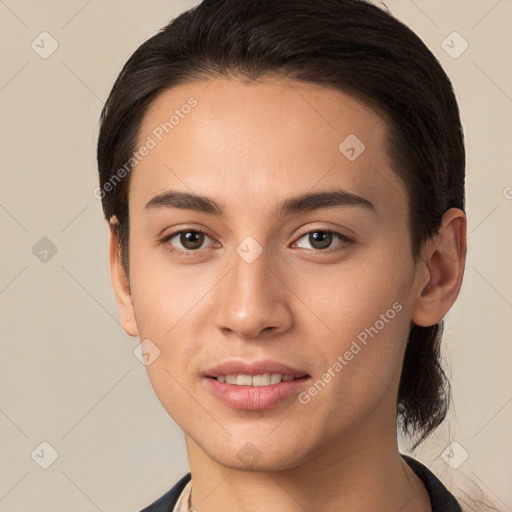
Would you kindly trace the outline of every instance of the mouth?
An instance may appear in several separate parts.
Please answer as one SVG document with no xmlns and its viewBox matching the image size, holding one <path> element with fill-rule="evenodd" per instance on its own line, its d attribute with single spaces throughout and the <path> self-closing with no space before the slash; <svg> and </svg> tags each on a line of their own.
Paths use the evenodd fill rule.
<svg viewBox="0 0 512 512">
<path fill-rule="evenodd" d="M 251 386 L 255 387 L 264 386 L 268 386 L 278 384 L 282 382 L 289 382 L 307 377 L 303 375 L 294 376 L 289 374 L 273 373 L 266 373 L 262 374 L 256 375 L 239 374 L 219 375 L 216 377 L 208 377 L 217 380 L 218 382 L 230 384 L 238 386 Z"/>
<path fill-rule="evenodd" d="M 254 410 L 270 409 L 279 404 L 287 401 L 291 404 L 291 398 L 299 393 L 304 387 L 306 382 L 310 379 L 310 375 L 305 372 L 277 362 L 268 360 L 248 363 L 240 360 L 230 360 L 210 369 L 204 374 L 206 386 L 210 393 L 223 403 L 233 409 Z"/>
</svg>

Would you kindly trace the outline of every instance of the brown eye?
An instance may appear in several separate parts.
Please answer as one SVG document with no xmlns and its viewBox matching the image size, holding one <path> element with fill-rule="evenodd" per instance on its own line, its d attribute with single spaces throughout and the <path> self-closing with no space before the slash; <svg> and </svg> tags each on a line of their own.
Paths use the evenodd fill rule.
<svg viewBox="0 0 512 512">
<path fill-rule="evenodd" d="M 297 243 L 299 247 L 319 252 L 327 252 L 341 250 L 347 247 L 352 241 L 352 240 L 343 234 L 326 229 L 322 230 L 318 229 L 304 234 L 299 238 Z M 336 240 L 338 238 L 338 243 L 333 244 Z M 307 242 L 300 242 L 304 239 Z"/>
<path fill-rule="evenodd" d="M 179 235 L 179 240 L 183 247 L 188 250 L 192 250 L 199 249 L 203 243 L 205 237 L 204 233 L 193 231 L 189 231 L 183 232 Z"/>
<path fill-rule="evenodd" d="M 308 234 L 308 240 L 311 245 L 314 249 L 323 249 L 327 248 L 331 245 L 333 237 L 333 233 L 322 231 L 317 231 Z"/>
<path fill-rule="evenodd" d="M 210 237 L 205 233 L 199 230 L 189 229 L 176 232 L 169 235 L 162 240 L 167 249 L 171 252 L 180 254 L 189 255 L 202 249 L 206 239 Z"/>
</svg>

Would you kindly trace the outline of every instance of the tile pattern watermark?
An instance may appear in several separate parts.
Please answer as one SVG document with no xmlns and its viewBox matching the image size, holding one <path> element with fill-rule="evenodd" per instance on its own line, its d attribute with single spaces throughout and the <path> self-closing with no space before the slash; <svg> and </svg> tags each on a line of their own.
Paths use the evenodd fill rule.
<svg viewBox="0 0 512 512">
<path fill-rule="evenodd" d="M 9 251 L 15 254 L 17 264 L 5 273 L 0 284 L 0 297 L 9 305 L 12 293 L 19 291 L 27 296 L 38 293 L 38 277 L 47 277 L 51 285 L 72 292 L 76 291 L 115 328 L 121 331 L 121 325 L 108 295 L 96 288 L 89 276 L 76 270 L 69 245 L 82 246 L 84 259 L 91 242 L 83 237 L 82 222 L 93 223 L 91 211 L 98 206 L 88 189 L 82 203 L 69 205 L 59 201 L 58 209 L 50 188 L 42 188 L 44 164 L 23 133 L 13 151 L 23 148 L 36 161 L 32 182 L 20 171 L 25 187 L 34 189 L 31 197 L 35 207 L 30 208 L 13 193 L 4 191 L 1 207 L 3 218 L 25 243 L 9 240 Z M 81 52 L 81 30 L 94 35 L 96 27 L 91 25 L 101 5 L 88 0 L 64 3 L 52 9 L 51 18 L 39 14 L 46 9 L 44 1 L 34 5 L 34 9 L 26 10 L 14 2 L 0 2 L 7 41 L 13 41 L 9 53 L 15 56 L 15 49 L 20 47 L 19 57 L 7 60 L 0 83 L 0 93 L 6 104 L 16 100 L 22 115 L 26 105 L 31 105 L 30 118 L 47 116 L 44 103 L 33 105 L 25 100 L 28 89 L 38 90 L 46 80 L 53 85 L 48 95 L 48 103 L 76 94 L 74 116 L 80 116 L 80 94 L 87 94 L 93 109 L 102 106 L 107 93 L 104 76 L 98 77 L 86 71 Z M 77 399 L 82 406 L 77 415 L 52 435 L 45 435 L 55 426 L 41 422 L 41 416 L 26 416 L 22 406 L 2 405 L 3 439 L 28 442 L 20 458 L 24 462 L 13 466 L 9 479 L 0 485 L 0 507 L 9 510 L 11 501 L 21 507 L 37 481 L 62 468 L 62 487 L 49 488 L 45 500 L 65 493 L 71 487 L 75 496 L 85 497 L 91 510 L 107 510 L 96 496 L 103 491 L 85 484 L 84 478 L 67 469 L 73 454 L 83 443 L 90 443 L 98 423 L 87 428 L 87 422 L 100 413 L 100 403 L 113 397 L 112 391 L 126 385 L 132 366 L 128 366 L 105 380 L 104 389 L 91 397 L 85 391 Z M 510 111 L 512 98 L 506 73 L 506 53 L 499 47 L 500 33 L 487 37 L 489 27 L 501 28 L 500 20 L 507 15 L 508 3 L 498 0 L 470 9 L 460 9 L 454 17 L 437 12 L 434 4 L 410 0 L 406 3 L 420 16 L 419 26 L 436 42 L 433 50 L 437 57 L 450 65 L 454 73 L 462 72 L 479 81 L 478 95 L 469 95 L 475 105 L 484 103 L 487 109 L 495 109 L 490 98 L 506 113 Z M 499 468 L 482 479 L 471 470 L 472 449 L 485 447 L 492 428 L 510 421 L 510 397 L 506 396 L 498 406 L 491 407 L 471 436 L 459 437 L 443 449 L 440 456 L 450 471 L 471 471 L 483 487 L 494 489 L 499 476 Z M 110 192 L 176 128 L 195 107 L 189 100 L 154 127 L 137 149 L 104 186 L 93 190 L 94 199 L 100 199 Z M 509 211 L 512 192 L 511 180 L 497 185 L 490 179 L 487 186 L 494 191 L 493 199 L 477 207 L 470 222 L 470 232 L 476 245 L 479 238 L 498 229 Z M 386 317 L 364 328 L 323 374 L 318 385 L 305 399 L 311 401 L 371 343 L 390 318 Z M 487 262 L 472 261 L 468 278 L 481 281 L 489 291 L 489 308 L 511 310 L 512 300 L 505 283 L 510 274 L 506 268 L 500 274 L 494 267 L 494 257 Z M 150 339 L 144 339 L 134 351 L 128 343 L 126 360 L 137 369 L 159 361 L 160 350 Z M 349 133 L 338 146 L 338 152 L 351 163 L 364 154 L 369 143 L 364 134 Z M 39 401 L 59 404 L 54 418 L 60 418 L 62 405 L 70 391 L 65 386 L 59 391 L 47 382 L 38 381 Z M 263 251 L 263 246 L 249 234 L 237 247 L 236 254 L 247 263 L 256 262 Z M 96 365 L 99 358 L 111 357 L 106 348 L 104 353 L 82 350 L 83 344 L 71 339 L 66 349 L 83 357 L 82 367 L 100 368 Z M 237 453 L 239 461 L 249 469 L 262 461 L 264 454 L 255 442 L 247 441 Z M 24 349 L 29 355 L 32 343 L 47 343 L 50 348 L 60 330 L 56 329 L 50 333 L 42 332 L 38 340 L 24 340 Z M 404 12 L 400 3 L 376 2 L 389 12 L 400 15 Z M 83 166 L 79 163 L 69 171 L 69 183 L 79 183 Z M 38 206 L 55 213 L 55 226 L 49 221 L 41 222 Z M 511 510 L 512 500 L 495 491 L 505 510 Z M 106 435 L 116 436 L 106 418 L 100 416 L 100 423 L 107 431 Z M 475 147 L 473 157 L 480 155 L 484 162 L 488 155 L 486 147 Z M 58 327 L 63 323 L 56 303 L 53 320 Z M 86 312 L 77 312 L 75 319 L 66 318 L 65 322 L 70 325 Z M 40 294 L 42 304 L 49 295 L 45 288 Z M 79 498 L 74 498 L 71 508 L 80 508 Z M 5 318 L 9 325 L 25 320 Z M 456 427 L 461 434 L 469 427 L 461 424 Z M 122 20 L 124 13 L 114 12 L 117 21 Z M 493 163 L 485 173 L 492 179 Z M 83 126 L 88 126 L 88 118 L 79 118 Z M 315 306 L 304 301 L 304 306 L 313 311 Z M 61 393 L 60 400 L 53 400 L 54 392 Z M 324 113 L 317 109 L 318 115 L 328 122 Z M 63 141 L 61 135 L 55 134 L 55 141 Z M 110 373 L 117 361 L 107 366 Z M 71 81 L 61 80 L 65 73 Z M 39 203 L 34 199 L 39 195 L 43 197 Z M 61 301 L 70 300 L 64 294 Z"/>
</svg>

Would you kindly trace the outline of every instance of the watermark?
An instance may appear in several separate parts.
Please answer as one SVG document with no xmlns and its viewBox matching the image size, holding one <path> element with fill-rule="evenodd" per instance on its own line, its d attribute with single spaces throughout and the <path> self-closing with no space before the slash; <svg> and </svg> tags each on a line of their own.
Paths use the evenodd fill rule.
<svg viewBox="0 0 512 512">
<path fill-rule="evenodd" d="M 157 345 L 148 338 L 146 338 L 139 343 L 135 348 L 133 352 L 134 356 L 145 366 L 149 366 L 159 357 L 161 352 Z"/>
<path fill-rule="evenodd" d="M 33 40 L 31 44 L 31 48 L 43 59 L 47 59 L 57 50 L 59 46 L 58 42 L 54 39 L 52 35 L 45 31 L 43 31 Z"/>
<path fill-rule="evenodd" d="M 42 263 L 46 263 L 52 259 L 58 251 L 58 247 L 47 237 L 42 237 L 32 248 L 32 252 Z"/>
<path fill-rule="evenodd" d="M 446 447 L 441 456 L 444 461 L 453 469 L 457 469 L 468 459 L 469 455 L 467 451 L 458 443 L 454 441 Z"/>
<path fill-rule="evenodd" d="M 364 143 L 354 134 L 350 134 L 339 144 L 338 149 L 349 161 L 353 162 L 365 151 L 366 147 Z"/>
<path fill-rule="evenodd" d="M 238 451 L 237 455 L 238 459 L 246 466 L 251 469 L 262 457 L 262 453 L 252 442 L 248 442 Z"/>
<path fill-rule="evenodd" d="M 59 455 L 56 449 L 47 441 L 43 441 L 33 450 L 31 454 L 31 458 L 43 469 L 48 469 L 57 459 Z"/>
<path fill-rule="evenodd" d="M 456 31 L 454 31 L 447 36 L 442 42 L 441 45 L 442 49 L 453 59 L 457 59 L 469 48 L 469 43 L 463 38 L 461 34 Z"/>
<path fill-rule="evenodd" d="M 371 326 L 366 328 L 358 334 L 356 339 L 353 340 L 348 350 L 345 351 L 343 355 L 339 355 L 336 360 L 316 382 L 305 391 L 299 393 L 298 399 L 301 404 L 306 405 L 311 402 L 311 398 L 316 396 L 325 388 L 327 384 L 341 372 L 368 343 L 372 339 L 400 312 L 402 311 L 403 307 L 399 302 L 395 302 L 385 313 L 381 314 L 378 320 Z"/>
<path fill-rule="evenodd" d="M 259 243 L 251 236 L 247 236 L 237 247 L 236 250 L 237 254 L 249 264 L 255 261 L 263 251 L 263 249 Z"/>
<path fill-rule="evenodd" d="M 162 122 L 152 130 L 151 135 L 148 135 L 144 142 L 132 155 L 123 166 L 118 169 L 101 187 L 97 187 L 93 190 L 93 194 L 96 199 L 101 200 L 119 184 L 135 167 L 140 162 L 162 141 L 164 137 L 170 133 L 191 111 L 195 107 L 198 105 L 198 100 L 191 96 L 179 109 L 175 109 L 173 114 L 166 121 Z"/>
</svg>

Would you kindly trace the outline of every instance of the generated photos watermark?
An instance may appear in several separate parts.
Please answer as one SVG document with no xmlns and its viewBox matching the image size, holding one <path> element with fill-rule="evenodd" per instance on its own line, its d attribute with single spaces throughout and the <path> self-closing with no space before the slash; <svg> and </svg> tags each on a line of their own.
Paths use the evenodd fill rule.
<svg viewBox="0 0 512 512">
<path fill-rule="evenodd" d="M 148 135 L 145 141 L 132 155 L 101 187 L 97 187 L 93 190 L 93 194 L 96 199 L 101 200 L 119 184 L 136 166 L 140 162 L 162 141 L 164 137 L 170 133 L 198 104 L 197 98 L 191 97 L 180 108 L 175 109 L 173 114 L 166 121 L 162 122 L 152 130 L 151 135 Z"/>
<path fill-rule="evenodd" d="M 379 318 L 373 325 L 362 330 L 352 342 L 348 350 L 338 357 L 320 378 L 306 391 L 299 393 L 298 398 L 299 402 L 304 405 L 309 404 L 312 398 L 316 396 L 326 387 L 328 383 L 338 375 L 354 358 L 358 354 L 366 347 L 369 341 L 380 333 L 390 321 L 394 319 L 396 315 L 402 311 L 403 307 L 399 302 L 395 302 L 385 313 L 381 314 Z"/>
</svg>

